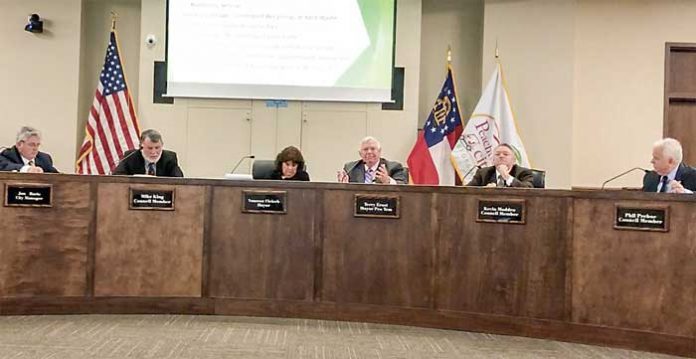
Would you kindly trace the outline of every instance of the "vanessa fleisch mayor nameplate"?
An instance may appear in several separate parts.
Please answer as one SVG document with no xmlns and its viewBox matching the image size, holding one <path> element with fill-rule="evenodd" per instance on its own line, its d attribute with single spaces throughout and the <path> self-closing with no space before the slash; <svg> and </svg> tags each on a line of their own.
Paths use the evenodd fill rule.
<svg viewBox="0 0 696 359">
<path fill-rule="evenodd" d="M 52 207 L 52 197 L 53 193 L 51 184 L 15 184 L 5 183 L 5 196 L 4 205 L 7 207 Z"/>
<path fill-rule="evenodd" d="M 287 204 L 286 200 L 287 196 L 287 191 L 242 191 L 242 212 L 247 213 L 286 214 L 287 212 Z"/>
<path fill-rule="evenodd" d="M 477 209 L 478 209 L 476 221 L 479 222 L 501 223 L 518 224 L 526 224 L 526 204 L 525 200 L 485 200 L 479 199 Z"/>
<path fill-rule="evenodd" d="M 129 201 L 130 199 L 129 208 L 132 210 L 160 210 L 171 211 L 175 210 L 175 189 L 167 190 L 136 188 L 130 188 Z"/>
<path fill-rule="evenodd" d="M 635 207 L 616 204 L 614 227 L 615 229 L 649 231 L 654 231 L 669 232 L 669 206 Z"/>
<path fill-rule="evenodd" d="M 395 219 L 400 218 L 400 196 L 390 196 L 370 195 L 356 194 L 354 204 L 354 217 L 388 218 Z"/>
</svg>

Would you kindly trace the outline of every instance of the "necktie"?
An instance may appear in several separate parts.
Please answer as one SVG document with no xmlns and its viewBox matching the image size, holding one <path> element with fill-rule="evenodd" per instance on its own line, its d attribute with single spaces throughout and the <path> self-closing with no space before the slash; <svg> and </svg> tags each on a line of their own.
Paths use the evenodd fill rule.
<svg viewBox="0 0 696 359">
<path fill-rule="evenodd" d="M 496 186 L 499 187 L 506 187 L 506 183 L 502 176 L 498 176 L 498 178 Z"/>
<path fill-rule="evenodd" d="M 34 166 L 34 162 L 35 161 L 31 160 L 29 161 L 28 161 L 27 165 L 30 166 Z"/>
<path fill-rule="evenodd" d="M 156 175 L 155 167 L 155 163 L 149 163 L 147 169 L 147 175 L 154 176 Z"/>
<path fill-rule="evenodd" d="M 662 185 L 659 191 L 660 193 L 664 193 L 667 192 L 667 185 L 669 180 L 667 176 L 662 176 L 661 179 L 661 183 Z"/>
<path fill-rule="evenodd" d="M 373 183 L 374 177 L 374 173 L 372 169 L 368 169 L 365 173 L 365 178 L 364 183 Z"/>
</svg>

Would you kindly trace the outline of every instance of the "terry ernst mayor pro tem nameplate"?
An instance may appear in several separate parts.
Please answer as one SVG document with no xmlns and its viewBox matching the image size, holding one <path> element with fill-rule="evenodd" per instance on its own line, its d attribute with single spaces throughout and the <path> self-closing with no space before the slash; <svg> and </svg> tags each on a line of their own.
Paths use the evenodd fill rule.
<svg viewBox="0 0 696 359">
<path fill-rule="evenodd" d="M 8 207 L 52 207 L 52 184 L 9 184 L 5 183 L 5 198 L 4 205 Z"/>
<path fill-rule="evenodd" d="M 354 217 L 392 218 L 397 220 L 400 216 L 399 206 L 400 208 L 400 198 L 397 196 L 385 196 L 365 195 L 355 194 L 354 213 Z"/>
<path fill-rule="evenodd" d="M 138 189 L 130 188 L 130 195 L 129 197 L 130 201 L 129 208 L 133 210 L 166 210 L 171 211 L 175 210 L 174 204 L 175 194 L 175 190 L 162 190 Z"/>
<path fill-rule="evenodd" d="M 507 223 L 516 224 L 525 224 L 526 205 L 525 200 L 479 200 L 478 205 L 477 222 Z"/>
</svg>

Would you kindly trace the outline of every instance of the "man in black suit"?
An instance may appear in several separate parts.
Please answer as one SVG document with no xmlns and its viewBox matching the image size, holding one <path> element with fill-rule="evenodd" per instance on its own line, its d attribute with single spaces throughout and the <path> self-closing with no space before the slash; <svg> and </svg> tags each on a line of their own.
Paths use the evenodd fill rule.
<svg viewBox="0 0 696 359">
<path fill-rule="evenodd" d="M 696 169 L 688 166 L 682 163 L 683 154 L 681 145 L 676 139 L 670 138 L 665 138 L 658 141 L 653 145 L 652 158 L 651 162 L 653 166 L 654 170 L 645 174 L 643 181 L 643 191 L 648 192 L 677 193 L 693 193 L 696 189 Z"/>
<path fill-rule="evenodd" d="M 183 173 L 178 164 L 176 153 L 172 151 L 164 150 L 162 138 L 160 133 L 153 129 L 149 129 L 142 132 L 140 136 L 140 149 L 127 151 L 112 174 L 117 175 L 130 175 L 143 174 L 152 176 L 175 177 L 183 177 Z"/>
<path fill-rule="evenodd" d="M 520 187 L 533 188 L 533 175 L 532 170 L 516 165 L 516 159 L 512 147 L 508 144 L 503 143 L 499 145 L 494 149 L 493 166 L 485 167 L 479 169 L 467 186 L 482 186 L 511 187 Z"/>
<path fill-rule="evenodd" d="M 338 181 L 342 183 L 365 183 L 396 184 L 408 184 L 408 175 L 407 171 L 399 162 L 387 160 L 381 157 L 381 145 L 377 139 L 367 136 L 361 142 L 359 152 L 361 159 L 356 161 L 349 162 L 344 165 L 344 168 L 337 173 Z"/>
<path fill-rule="evenodd" d="M 50 154 L 38 151 L 41 144 L 41 133 L 35 128 L 23 126 L 17 135 L 15 146 L 3 150 L 0 154 L 0 171 L 10 171 L 28 173 L 58 173 L 58 170 L 53 166 L 53 162 Z"/>
</svg>

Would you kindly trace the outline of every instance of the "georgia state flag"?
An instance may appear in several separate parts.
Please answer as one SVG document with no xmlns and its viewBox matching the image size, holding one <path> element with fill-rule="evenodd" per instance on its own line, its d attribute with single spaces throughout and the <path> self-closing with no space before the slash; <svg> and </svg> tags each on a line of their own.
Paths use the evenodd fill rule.
<svg viewBox="0 0 696 359">
<path fill-rule="evenodd" d="M 457 176 L 451 158 L 451 152 L 463 130 L 460 112 L 456 96 L 452 67 L 448 65 L 446 78 L 439 95 L 427 119 L 407 160 L 412 184 L 454 185 Z"/>
</svg>

